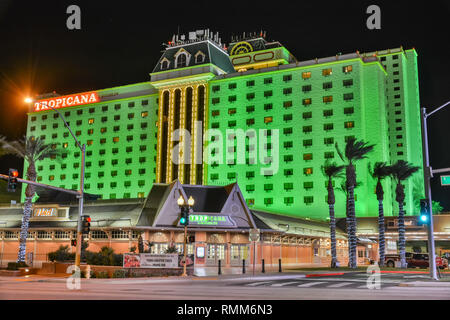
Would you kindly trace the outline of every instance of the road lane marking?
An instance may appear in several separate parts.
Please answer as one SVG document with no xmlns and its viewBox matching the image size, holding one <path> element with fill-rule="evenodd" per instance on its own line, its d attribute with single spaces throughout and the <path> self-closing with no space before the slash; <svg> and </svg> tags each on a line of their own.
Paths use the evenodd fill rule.
<svg viewBox="0 0 450 320">
<path fill-rule="evenodd" d="M 246 286 L 257 286 L 262 284 L 271 283 L 271 281 L 267 281 L 263 282 L 259 282 L 247 284 Z"/>
<path fill-rule="evenodd" d="M 292 284 L 299 283 L 299 281 L 295 281 L 291 282 L 289 282 L 281 283 L 273 284 L 270 286 L 275 287 L 280 287 Z"/>
<path fill-rule="evenodd" d="M 313 282 L 311 281 L 310 283 L 306 283 L 296 286 L 299 287 L 309 287 L 321 284 L 327 283 L 328 282 L 323 282 L 317 281 Z"/>
<path fill-rule="evenodd" d="M 352 282 L 344 282 L 342 283 L 338 283 L 327 286 L 329 288 L 337 288 L 345 286 L 352 284 Z"/>
</svg>

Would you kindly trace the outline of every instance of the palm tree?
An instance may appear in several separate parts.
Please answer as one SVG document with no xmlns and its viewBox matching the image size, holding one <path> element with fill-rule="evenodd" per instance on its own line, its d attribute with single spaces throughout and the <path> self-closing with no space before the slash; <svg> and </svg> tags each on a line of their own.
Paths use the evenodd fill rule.
<svg viewBox="0 0 450 320">
<path fill-rule="evenodd" d="M 49 158 L 55 158 L 61 154 L 61 150 L 57 149 L 55 144 L 46 144 L 43 139 L 30 136 L 19 140 L 9 141 L 4 137 L 0 135 L 0 149 L 2 155 L 9 154 L 22 158 L 27 162 L 28 166 L 26 174 L 26 179 L 32 181 L 36 181 L 37 174 L 36 169 L 36 162 Z M 29 183 L 25 191 L 25 202 L 20 234 L 19 249 L 17 262 L 25 262 L 26 250 L 26 241 L 28 233 L 29 220 L 32 212 L 32 200 L 35 194 L 35 187 Z"/>
<path fill-rule="evenodd" d="M 405 198 L 404 187 L 401 183 L 409 178 L 420 169 L 418 166 L 414 166 L 411 164 L 403 160 L 398 160 L 395 164 L 391 166 L 391 175 L 397 184 L 396 187 L 396 200 L 399 206 L 398 230 L 399 236 L 399 246 L 400 256 L 401 268 L 407 268 L 405 253 L 405 239 L 404 210 L 404 200 Z"/>
<path fill-rule="evenodd" d="M 373 171 L 369 163 L 369 171 L 373 178 L 377 180 L 376 190 L 376 194 L 378 202 L 378 208 L 379 216 L 378 220 L 379 228 L 379 261 L 378 263 L 380 267 L 384 267 L 385 253 L 385 229 L 383 201 L 384 197 L 384 191 L 382 186 L 381 181 L 391 174 L 391 167 L 385 162 L 377 162 L 374 164 Z"/>
<path fill-rule="evenodd" d="M 366 154 L 372 151 L 375 145 L 369 145 L 363 141 L 358 141 L 353 137 L 347 140 L 344 154 L 342 154 L 336 142 L 335 145 L 336 149 L 342 161 L 347 162 L 346 167 L 346 187 L 348 196 L 347 205 L 348 228 L 349 252 L 349 268 L 356 268 L 357 266 L 356 247 L 357 249 L 356 228 L 355 203 L 354 202 L 354 189 L 356 185 L 356 172 L 354 164 L 357 161 L 367 158 Z"/>
<path fill-rule="evenodd" d="M 336 246 L 336 224 L 334 211 L 335 197 L 334 190 L 332 182 L 332 179 L 338 177 L 342 176 L 341 173 L 345 166 L 343 165 L 339 166 L 332 162 L 326 161 L 323 167 L 322 165 L 322 170 L 324 174 L 328 179 L 328 184 L 327 188 L 328 192 L 328 200 L 330 220 L 330 230 L 331 250 L 331 254 L 332 258 L 331 263 L 331 268 L 336 268 L 337 261 Z"/>
</svg>

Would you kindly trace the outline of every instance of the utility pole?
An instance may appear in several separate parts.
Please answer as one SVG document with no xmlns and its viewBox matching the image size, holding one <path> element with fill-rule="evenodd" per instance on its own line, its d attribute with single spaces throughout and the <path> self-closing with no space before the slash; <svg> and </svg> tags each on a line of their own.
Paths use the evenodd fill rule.
<svg viewBox="0 0 450 320">
<path fill-rule="evenodd" d="M 432 204 L 431 185 L 430 180 L 433 176 L 433 171 L 430 165 L 429 160 L 428 138 L 427 133 L 427 118 L 434 113 L 448 105 L 450 102 L 449 100 L 448 102 L 438 108 L 427 114 L 425 108 L 421 108 L 421 121 L 422 137 L 423 153 L 424 157 L 423 160 L 424 178 L 425 196 L 428 200 L 429 215 L 430 221 L 427 225 L 428 237 L 429 269 L 430 267 L 430 277 L 435 280 L 438 280 L 436 267 L 436 263 L 435 248 L 433 219 Z"/>
</svg>

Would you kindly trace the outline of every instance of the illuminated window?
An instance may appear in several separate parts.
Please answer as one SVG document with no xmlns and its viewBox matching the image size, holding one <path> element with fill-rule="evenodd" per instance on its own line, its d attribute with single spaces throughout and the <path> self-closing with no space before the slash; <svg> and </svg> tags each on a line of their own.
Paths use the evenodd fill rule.
<svg viewBox="0 0 450 320">
<path fill-rule="evenodd" d="M 235 114 L 236 112 L 236 108 L 231 108 L 229 109 L 228 110 L 228 114 L 231 115 Z"/>
<path fill-rule="evenodd" d="M 144 118 L 148 116 L 148 112 L 146 110 L 145 112 L 141 112 L 141 117 Z"/>
<path fill-rule="evenodd" d="M 220 114 L 220 110 L 213 110 L 212 112 L 212 116 L 219 116 Z"/>
<path fill-rule="evenodd" d="M 93 129 L 90 129 L 87 131 L 88 135 L 92 135 L 93 133 Z"/>
<path fill-rule="evenodd" d="M 145 193 L 143 192 L 138 192 L 138 198 L 144 198 L 145 197 Z"/>
<path fill-rule="evenodd" d="M 332 74 L 332 68 L 326 68 L 328 69 L 323 69 L 322 71 L 322 75 L 324 76 L 328 76 Z"/>
<path fill-rule="evenodd" d="M 102 132 L 100 133 L 105 133 L 107 130 L 106 126 L 105 128 L 104 126 L 103 129 L 102 127 L 100 131 Z"/>
<path fill-rule="evenodd" d="M 311 72 L 304 72 L 302 73 L 302 77 L 303 79 L 307 79 L 311 78 Z"/>
<path fill-rule="evenodd" d="M 306 153 L 308 154 L 303 154 L 303 160 L 312 160 L 313 158 L 313 157 L 312 153 Z"/>
<path fill-rule="evenodd" d="M 349 122 L 345 122 L 344 125 L 345 128 L 354 128 L 354 121 L 347 121 Z"/>
<path fill-rule="evenodd" d="M 54 175 L 50 175 L 49 178 L 50 181 L 53 181 L 54 179 Z"/>
<path fill-rule="evenodd" d="M 352 71 L 352 65 L 348 65 L 350 66 L 345 66 L 343 67 L 343 71 L 344 73 L 348 73 Z"/>
<path fill-rule="evenodd" d="M 307 167 L 309 168 L 304 168 L 303 171 L 305 175 L 311 175 L 313 172 L 313 168 L 311 167 Z"/>
<path fill-rule="evenodd" d="M 93 144 L 93 140 L 88 140 L 87 143 L 88 147 L 89 146 Z"/>
<path fill-rule="evenodd" d="M 94 119 L 92 118 L 88 120 L 89 125 L 90 124 L 93 124 L 94 123 Z"/>
<path fill-rule="evenodd" d="M 283 106 L 284 108 L 288 108 L 292 107 L 293 104 L 292 101 L 285 101 L 284 103 L 283 101 Z"/>
<path fill-rule="evenodd" d="M 323 96 L 323 102 L 325 103 L 329 103 L 333 101 L 333 96 Z"/>
<path fill-rule="evenodd" d="M 307 99 L 303 99 L 302 103 L 304 104 L 302 105 L 310 105 L 312 103 L 312 99 L 310 98 L 305 98 Z"/>
<path fill-rule="evenodd" d="M 273 117 L 271 116 L 267 117 L 264 117 L 264 123 L 267 123 L 265 124 L 270 123 L 273 121 Z"/>
<path fill-rule="evenodd" d="M 180 53 L 177 58 L 176 61 L 176 67 L 178 68 L 187 66 L 186 65 L 187 57 L 185 53 Z"/>
<path fill-rule="evenodd" d="M 119 137 L 113 137 L 113 141 L 114 143 L 119 142 Z"/>
<path fill-rule="evenodd" d="M 132 174 L 132 170 L 130 169 L 126 170 L 125 171 L 125 175 L 128 176 Z"/>
<path fill-rule="evenodd" d="M 67 143 L 63 143 L 62 147 L 63 145 L 63 148 L 67 148 L 68 147 L 68 143 L 66 142 Z"/>
</svg>

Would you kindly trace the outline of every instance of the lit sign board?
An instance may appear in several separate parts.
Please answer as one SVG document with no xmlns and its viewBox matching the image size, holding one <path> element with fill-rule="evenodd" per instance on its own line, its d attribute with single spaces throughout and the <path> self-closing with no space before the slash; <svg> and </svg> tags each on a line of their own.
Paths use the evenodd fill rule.
<svg viewBox="0 0 450 320">
<path fill-rule="evenodd" d="M 36 217 L 52 217 L 57 216 L 57 209 L 55 208 L 36 208 L 35 207 L 33 216 Z"/>
<path fill-rule="evenodd" d="M 236 227 L 236 225 L 232 219 L 229 216 L 225 215 L 216 215 L 196 214 L 193 214 L 189 215 L 189 225 L 207 226 L 230 227 Z"/>
<path fill-rule="evenodd" d="M 46 110 L 53 108 L 62 108 L 76 106 L 85 104 L 96 103 L 100 101 L 98 94 L 95 92 L 88 92 L 79 94 L 63 96 L 42 100 L 35 102 L 34 107 L 34 112 Z"/>
</svg>

